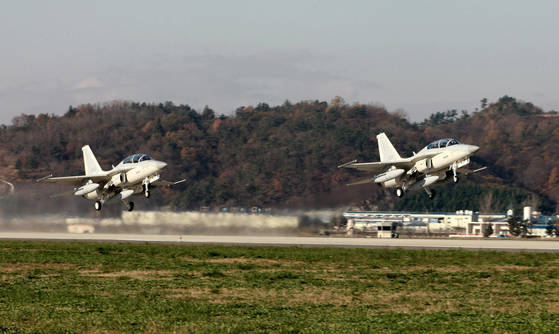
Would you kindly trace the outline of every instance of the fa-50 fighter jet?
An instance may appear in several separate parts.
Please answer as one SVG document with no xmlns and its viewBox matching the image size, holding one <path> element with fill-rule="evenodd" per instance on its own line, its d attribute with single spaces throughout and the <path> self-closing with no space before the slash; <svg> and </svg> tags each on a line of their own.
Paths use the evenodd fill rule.
<svg viewBox="0 0 559 334">
<path fill-rule="evenodd" d="M 409 158 L 402 158 L 391 143 L 385 133 L 380 133 L 377 137 L 380 158 L 381 162 L 371 162 L 359 163 L 354 161 L 340 165 L 338 168 L 349 168 L 376 173 L 374 177 L 356 182 L 348 185 L 353 185 L 369 183 L 375 183 L 386 188 L 396 188 L 396 196 L 401 197 L 408 191 L 423 188 L 431 200 L 435 195 L 435 191 L 430 187 L 451 180 L 455 183 L 459 182 L 458 169 L 469 164 L 472 155 L 479 150 L 479 146 L 463 144 L 455 139 L 447 138 L 434 141 Z M 469 173 L 479 172 L 487 167 L 483 167 Z"/>
<path fill-rule="evenodd" d="M 134 207 L 134 201 L 124 201 L 133 195 L 143 195 L 148 199 L 150 196 L 150 190 L 152 186 L 169 186 L 184 182 L 184 179 L 176 182 L 172 182 L 160 180 L 160 171 L 168 165 L 165 162 L 154 160 L 148 155 L 144 154 L 135 154 L 126 158 L 115 167 L 108 171 L 103 171 L 89 146 L 87 145 L 82 147 L 85 171 L 85 175 L 74 176 L 56 177 L 49 176 L 39 179 L 38 182 L 47 182 L 67 184 L 76 187 L 72 191 L 56 195 L 54 196 L 67 195 L 71 194 L 95 201 L 94 206 L 96 210 L 100 211 L 104 202 L 117 196 L 125 203 L 128 211 L 132 211 Z"/>
</svg>

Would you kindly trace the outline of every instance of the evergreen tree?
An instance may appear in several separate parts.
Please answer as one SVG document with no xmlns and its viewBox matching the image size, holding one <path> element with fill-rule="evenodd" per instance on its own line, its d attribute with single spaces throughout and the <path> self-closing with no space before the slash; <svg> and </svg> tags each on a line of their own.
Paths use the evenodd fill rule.
<svg viewBox="0 0 559 334">
<path fill-rule="evenodd" d="M 487 238 L 491 236 L 494 232 L 492 224 L 489 224 L 487 228 L 485 229 L 484 233 L 484 237 Z"/>
<path fill-rule="evenodd" d="M 546 234 L 550 236 L 552 236 L 554 235 L 556 231 L 556 227 L 554 223 L 549 221 L 546 227 Z"/>
<path fill-rule="evenodd" d="M 517 216 L 512 216 L 507 220 L 509 227 L 509 233 L 514 236 L 519 236 L 522 232 L 522 220 Z"/>
</svg>

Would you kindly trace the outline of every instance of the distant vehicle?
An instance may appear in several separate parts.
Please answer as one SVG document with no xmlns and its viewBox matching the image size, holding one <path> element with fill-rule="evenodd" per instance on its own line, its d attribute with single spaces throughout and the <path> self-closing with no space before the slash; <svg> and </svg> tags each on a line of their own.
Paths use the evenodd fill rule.
<svg viewBox="0 0 559 334">
<path fill-rule="evenodd" d="M 184 179 L 176 182 L 172 182 L 160 180 L 160 171 L 168 165 L 164 162 L 155 160 L 146 154 L 135 154 L 128 157 L 121 161 L 117 166 L 113 166 L 111 170 L 105 171 L 101 168 L 88 144 L 82 147 L 85 171 L 85 175 L 58 177 L 52 177 L 52 174 L 36 181 L 43 182 L 60 183 L 75 186 L 74 190 L 53 196 L 54 197 L 67 195 L 71 194 L 95 201 L 94 206 L 97 211 L 101 210 L 103 204 L 108 200 L 118 196 L 124 203 L 128 211 L 134 210 L 134 201 L 125 201 L 133 195 L 143 195 L 149 199 L 152 186 L 169 186 L 178 184 L 184 182 Z"/>
<path fill-rule="evenodd" d="M 349 168 L 376 173 L 383 172 L 370 178 L 349 184 L 354 185 L 370 183 L 376 183 L 380 186 L 387 188 L 396 188 L 396 196 L 401 197 L 408 191 L 423 188 L 431 200 L 435 197 L 435 191 L 430 187 L 451 180 L 455 183 L 459 182 L 458 169 L 469 164 L 471 156 L 479 150 L 479 146 L 463 144 L 456 139 L 448 138 L 438 140 L 431 143 L 409 158 L 401 158 L 385 133 L 380 133 L 377 137 L 380 158 L 381 162 L 371 162 L 359 163 L 355 160 L 338 166 L 338 168 Z M 484 170 L 486 166 L 476 170 L 463 173 L 467 175 Z"/>
</svg>

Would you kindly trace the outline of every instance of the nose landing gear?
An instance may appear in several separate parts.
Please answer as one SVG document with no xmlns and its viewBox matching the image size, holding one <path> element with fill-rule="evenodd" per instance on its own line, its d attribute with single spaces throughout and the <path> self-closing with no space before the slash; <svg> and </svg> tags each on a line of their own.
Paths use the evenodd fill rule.
<svg viewBox="0 0 559 334">
<path fill-rule="evenodd" d="M 143 186 L 144 194 L 145 198 L 149 198 L 151 194 L 150 195 L 149 187 L 149 183 L 145 183 Z"/>
<path fill-rule="evenodd" d="M 455 184 L 459 182 L 459 177 L 457 175 L 457 165 L 455 161 L 452 166 L 453 177 L 453 181 Z"/>
</svg>

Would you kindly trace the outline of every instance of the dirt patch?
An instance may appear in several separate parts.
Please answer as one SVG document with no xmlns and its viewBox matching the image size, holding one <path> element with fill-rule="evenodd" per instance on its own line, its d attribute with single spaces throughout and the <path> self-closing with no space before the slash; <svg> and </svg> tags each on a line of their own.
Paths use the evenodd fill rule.
<svg viewBox="0 0 559 334">
<path fill-rule="evenodd" d="M 101 272 L 97 270 L 83 270 L 78 273 L 83 276 L 95 277 L 110 278 L 128 277 L 133 279 L 144 280 L 151 280 L 155 279 L 160 280 L 172 280 L 175 273 L 176 272 L 163 270 L 143 271 L 137 270 L 127 271 L 105 272 Z"/>
<path fill-rule="evenodd" d="M 487 270 L 504 271 L 522 271 L 533 270 L 537 268 L 529 266 L 509 265 L 501 265 L 503 266 L 498 266 L 483 268 Z"/>
<path fill-rule="evenodd" d="M 302 265 L 306 265 L 304 261 L 288 260 L 282 260 L 245 258 L 241 257 L 237 258 L 213 258 L 201 259 L 189 257 L 182 257 L 181 259 L 191 262 L 202 263 L 200 262 L 207 263 L 236 264 L 248 264 L 260 266 L 266 266 L 289 265 L 295 265 L 297 264 Z"/>
<path fill-rule="evenodd" d="M 62 270 L 72 268 L 76 266 L 74 264 L 64 263 L 5 263 L 0 266 L 0 272 L 4 272 L 8 273 L 9 272 L 26 271 L 36 269 L 49 269 Z"/>
<path fill-rule="evenodd" d="M 214 290 L 206 288 L 188 288 L 184 289 L 172 289 L 168 290 L 168 298 L 186 298 L 203 299 L 213 303 L 242 302 L 246 302 L 262 304 L 283 305 L 318 304 L 325 304 L 346 305 L 350 303 L 352 299 L 351 296 L 331 290 L 325 290 L 310 288 L 298 291 L 282 289 L 242 288 L 223 288 Z"/>
</svg>

